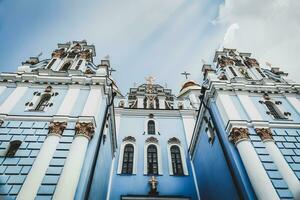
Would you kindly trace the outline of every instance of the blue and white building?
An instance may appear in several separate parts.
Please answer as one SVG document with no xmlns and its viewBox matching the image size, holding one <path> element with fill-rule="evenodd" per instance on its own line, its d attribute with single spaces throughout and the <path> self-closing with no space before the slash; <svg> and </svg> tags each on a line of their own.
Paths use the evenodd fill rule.
<svg viewBox="0 0 300 200">
<path fill-rule="evenodd" d="M 174 95 L 171 90 L 156 83 L 154 77 L 148 76 L 144 84 L 131 88 L 126 95 L 122 95 L 111 75 L 112 69 L 108 59 L 101 60 L 100 65 L 95 65 L 93 59 L 96 55 L 94 45 L 88 45 L 86 41 L 74 41 L 59 45 L 53 52 L 50 59 L 40 61 L 38 57 L 32 57 L 21 65 L 16 73 L 0 73 L 0 199 L 35 200 L 83 200 L 93 199 L 98 200 L 173 200 L 258 199 L 265 200 L 288 199 L 300 199 L 300 86 L 287 78 L 287 74 L 277 68 L 265 69 L 248 53 L 241 53 L 234 49 L 224 49 L 216 52 L 213 65 L 204 65 L 202 69 L 204 77 L 202 86 L 191 80 L 185 80 L 178 95 Z"/>
<path fill-rule="evenodd" d="M 116 127 L 118 148 L 111 172 L 111 178 L 109 194 L 107 199 L 120 199 L 124 200 L 147 199 L 170 199 L 175 200 L 199 199 L 198 189 L 196 183 L 192 165 L 188 151 L 188 147 L 191 140 L 195 121 L 197 114 L 196 109 L 199 105 L 200 101 L 197 97 L 200 93 L 200 86 L 193 81 L 186 81 L 183 86 L 180 93 L 177 98 L 171 90 L 154 83 L 154 77 L 147 77 L 147 83 L 131 89 L 126 97 L 116 99 L 115 106 Z"/>
<path fill-rule="evenodd" d="M 0 199 L 15 199 L 22 200 L 45 199 L 88 199 L 95 181 L 92 174 L 100 168 L 110 168 L 116 147 L 116 139 L 113 106 L 112 102 L 117 90 L 109 75 L 110 64 L 108 60 L 102 60 L 100 65 L 94 65 L 95 49 L 93 45 L 89 45 L 84 41 L 75 41 L 62 44 L 58 44 L 58 48 L 53 51 L 51 59 L 40 60 L 34 56 L 22 64 L 16 73 L 0 73 L 0 80 L 0 192 Z M 103 184 L 96 189 L 104 195 L 106 194 L 109 177 L 108 173 L 102 173 Z M 105 156 L 105 162 L 96 158 Z"/>
<path fill-rule="evenodd" d="M 250 53 L 241 53 L 234 49 L 225 49 L 216 52 L 213 66 L 203 65 L 204 82 L 202 89 L 200 108 L 190 148 L 190 152 L 194 166 L 201 198 L 206 199 L 261 199 L 265 200 L 286 199 L 300 199 L 300 97 L 299 93 L 300 85 L 287 79 L 287 74 L 277 68 L 263 69 Z"/>
</svg>

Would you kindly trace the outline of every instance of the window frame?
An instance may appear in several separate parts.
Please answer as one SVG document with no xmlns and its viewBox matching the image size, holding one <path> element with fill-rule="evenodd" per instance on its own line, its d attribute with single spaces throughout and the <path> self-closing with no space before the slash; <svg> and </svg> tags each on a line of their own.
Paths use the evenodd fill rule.
<svg viewBox="0 0 300 200">
<path fill-rule="evenodd" d="M 186 157 L 184 151 L 184 150 L 181 144 L 173 143 L 168 143 L 168 148 L 167 146 L 168 154 L 168 160 L 169 174 L 175 176 L 187 176 L 189 175 L 186 161 Z M 173 146 L 177 146 L 179 148 L 181 157 L 182 166 L 183 170 L 183 174 L 182 175 L 178 175 L 174 174 L 173 169 L 171 154 L 171 147 Z"/>
<path fill-rule="evenodd" d="M 157 160 L 158 170 L 158 174 L 155 175 L 163 175 L 162 164 L 161 149 L 159 144 L 158 143 L 150 142 L 151 143 L 146 143 L 144 146 L 144 175 L 150 176 L 154 174 L 148 174 L 148 146 L 152 145 L 156 146 L 157 152 Z"/>
<path fill-rule="evenodd" d="M 133 172 L 134 155 L 135 151 L 134 153 L 134 148 L 133 144 L 132 144 L 129 143 L 124 146 L 123 155 L 122 165 L 121 174 L 128 175 L 132 174 Z M 128 157 L 126 162 L 125 163 L 125 158 L 124 160 L 126 154 L 127 154 L 127 158 Z M 132 151 L 127 150 L 128 147 L 132 148 Z M 126 172 L 124 172 L 124 165 L 126 165 Z M 131 164 L 131 170 L 128 169 L 130 169 L 129 165 Z M 132 162 L 130 161 L 132 158 Z"/>
<path fill-rule="evenodd" d="M 135 175 L 137 172 L 137 164 L 138 154 L 138 150 L 135 140 L 134 142 L 132 141 L 123 141 L 120 147 L 119 160 L 118 165 L 117 174 L 122 175 Z M 122 171 L 124 155 L 125 146 L 128 144 L 132 144 L 134 148 L 133 163 L 133 165 L 132 174 L 123 174 Z"/>
</svg>

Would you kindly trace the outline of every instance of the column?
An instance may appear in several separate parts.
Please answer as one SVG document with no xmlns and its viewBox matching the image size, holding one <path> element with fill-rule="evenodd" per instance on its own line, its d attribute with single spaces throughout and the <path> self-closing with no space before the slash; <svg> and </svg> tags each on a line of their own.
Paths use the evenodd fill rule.
<svg viewBox="0 0 300 200">
<path fill-rule="evenodd" d="M 158 96 L 159 102 L 159 109 L 165 109 L 165 98 L 166 100 L 165 96 Z"/>
<path fill-rule="evenodd" d="M 75 128 L 75 135 L 67 158 L 65 164 L 54 193 L 53 200 L 63 200 L 61 199 L 69 200 L 74 199 L 74 197 L 80 176 L 85 156 L 89 141 L 93 135 L 94 131 L 94 127 L 93 123 L 77 122 Z"/>
<path fill-rule="evenodd" d="M 55 151 L 58 144 L 61 136 L 67 124 L 66 122 L 51 122 L 49 126 L 49 133 L 43 144 L 37 157 L 28 175 L 27 176 L 25 181 L 17 197 L 17 200 L 34 200 L 44 177 L 47 169 Z"/>
<path fill-rule="evenodd" d="M 0 107 L 0 111 L 2 114 L 6 114 L 10 113 L 10 112 L 15 106 L 25 93 L 27 91 L 28 87 L 24 86 L 17 86 L 15 90 L 11 93 L 9 97 L 7 98 L 6 99 Z"/>
<path fill-rule="evenodd" d="M 259 135 L 266 146 L 266 148 L 282 176 L 285 181 L 287 184 L 294 197 L 294 199 L 299 200 L 300 198 L 300 182 L 293 171 L 288 164 L 275 143 L 272 134 L 271 130 L 266 128 L 256 128 L 255 130 L 258 135 Z"/>
<path fill-rule="evenodd" d="M 249 178 L 252 186 L 258 199 L 265 200 L 280 200 L 266 172 L 255 150 L 250 141 L 249 137 L 249 133 L 247 128 L 233 128 L 228 138 L 235 144 L 237 148 L 245 168 Z"/>
</svg>

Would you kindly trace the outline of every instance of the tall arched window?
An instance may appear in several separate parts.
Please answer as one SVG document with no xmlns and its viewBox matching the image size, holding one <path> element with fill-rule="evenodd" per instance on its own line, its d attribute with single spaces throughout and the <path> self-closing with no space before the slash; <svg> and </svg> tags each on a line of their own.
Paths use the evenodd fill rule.
<svg viewBox="0 0 300 200">
<path fill-rule="evenodd" d="M 132 174 L 133 172 L 133 168 L 134 152 L 134 146 L 131 144 L 127 144 L 124 149 L 123 159 L 122 168 L 122 174 Z"/>
<path fill-rule="evenodd" d="M 148 129 L 148 134 L 151 135 L 155 135 L 155 122 L 153 120 L 149 120 L 148 123 L 147 127 Z"/>
<path fill-rule="evenodd" d="M 286 118 L 282 113 L 273 102 L 269 101 L 265 101 L 265 104 L 269 111 L 272 116 L 276 119 L 286 119 Z"/>
<path fill-rule="evenodd" d="M 233 76 L 237 76 L 237 75 L 233 68 L 230 66 L 229 69 L 233 75 Z"/>
<path fill-rule="evenodd" d="M 184 175 L 182 161 L 180 150 L 178 146 L 177 145 L 173 145 L 173 147 L 172 145 L 170 149 L 171 155 L 171 159 L 172 163 L 173 175 Z"/>
<path fill-rule="evenodd" d="M 154 145 L 149 145 L 147 149 L 147 174 L 150 175 L 158 175 L 158 164 L 157 147 Z"/>
<path fill-rule="evenodd" d="M 66 62 L 61 68 L 60 70 L 62 71 L 66 71 L 70 68 L 71 64 L 71 62 Z"/>
<path fill-rule="evenodd" d="M 47 69 L 50 69 L 56 60 L 57 59 L 52 59 L 48 66 L 47 65 Z"/>
<path fill-rule="evenodd" d="M 43 111 L 48 104 L 48 103 L 51 98 L 51 94 L 47 93 L 46 93 L 42 95 L 40 100 L 38 104 L 37 105 L 34 110 L 37 111 Z"/>
<path fill-rule="evenodd" d="M 75 68 L 75 70 L 78 70 L 82 62 L 82 60 L 79 60 Z"/>
</svg>

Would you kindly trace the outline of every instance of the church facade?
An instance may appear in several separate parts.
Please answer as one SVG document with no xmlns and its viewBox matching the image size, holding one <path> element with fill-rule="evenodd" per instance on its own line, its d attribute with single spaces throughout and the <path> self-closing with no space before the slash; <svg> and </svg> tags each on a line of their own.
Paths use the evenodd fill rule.
<svg viewBox="0 0 300 200">
<path fill-rule="evenodd" d="M 225 49 L 216 52 L 213 66 L 203 65 L 204 80 L 199 111 L 190 148 L 191 155 L 194 166 L 201 198 L 206 199 L 300 199 L 300 165 L 299 161 L 300 135 L 299 122 L 300 118 L 300 106 L 299 85 L 287 79 L 287 74 L 279 70 L 279 68 L 263 69 L 250 53 L 241 53 L 234 49 Z"/>
<path fill-rule="evenodd" d="M 127 95 L 122 95 L 111 75 L 113 71 L 108 58 L 101 60 L 100 64 L 95 64 L 93 59 L 96 54 L 95 47 L 84 41 L 75 41 L 61 44 L 53 52 L 50 59 L 40 60 L 34 56 L 21 65 L 17 72 L 0 73 L 0 199 L 37 200 L 54 199 L 143 200 L 250 199 L 300 199 L 300 106 L 299 85 L 287 79 L 287 74 L 277 68 L 263 69 L 250 53 L 241 53 L 234 49 L 224 49 L 216 52 L 213 65 L 204 65 L 202 69 L 204 79 L 201 85 L 191 79 L 185 81 L 176 95 L 169 89 L 158 84 L 152 76 L 147 77 L 145 83 L 129 89 Z"/>
</svg>

